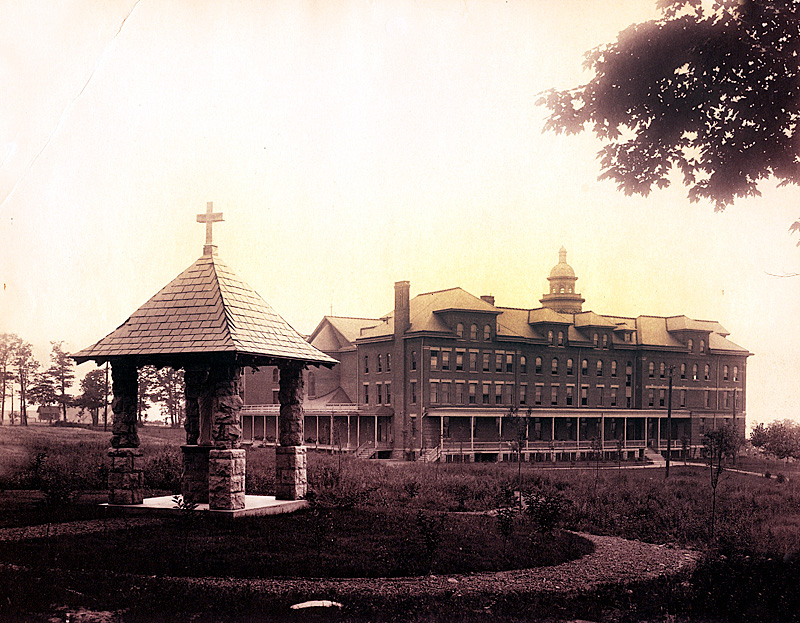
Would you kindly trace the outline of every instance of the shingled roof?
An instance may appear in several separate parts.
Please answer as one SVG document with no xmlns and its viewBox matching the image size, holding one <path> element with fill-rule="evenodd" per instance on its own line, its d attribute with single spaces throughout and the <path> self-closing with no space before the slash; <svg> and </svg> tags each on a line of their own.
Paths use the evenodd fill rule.
<svg viewBox="0 0 800 623">
<path fill-rule="evenodd" d="M 71 356 L 79 363 L 94 359 L 99 363 L 118 357 L 136 357 L 141 364 L 177 356 L 222 353 L 250 356 L 251 361 L 265 365 L 280 360 L 293 360 L 315 365 L 333 366 L 337 361 L 311 345 L 282 318 L 248 285 L 240 279 L 214 253 L 206 253 L 143 305 L 117 329 L 93 345 Z"/>
</svg>

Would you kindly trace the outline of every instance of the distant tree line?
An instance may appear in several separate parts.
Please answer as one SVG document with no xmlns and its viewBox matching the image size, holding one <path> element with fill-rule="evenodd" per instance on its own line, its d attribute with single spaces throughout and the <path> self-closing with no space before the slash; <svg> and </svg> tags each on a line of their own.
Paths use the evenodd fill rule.
<svg viewBox="0 0 800 623">
<path fill-rule="evenodd" d="M 755 426 L 751 434 L 750 440 L 752 445 L 777 458 L 787 461 L 791 458 L 800 460 L 800 423 L 790 420 L 781 420 Z"/>
<path fill-rule="evenodd" d="M 61 421 L 67 422 L 67 407 L 77 407 L 81 416 L 88 411 L 93 425 L 100 426 L 101 412 L 105 416 L 110 407 L 112 395 L 109 370 L 104 366 L 91 371 L 79 382 L 80 392 L 76 394 L 69 392 L 75 383 L 75 363 L 64 349 L 63 341 L 52 341 L 49 365 L 45 368 L 33 355 L 33 346 L 13 333 L 0 333 L 0 425 L 6 424 L 6 414 L 10 424 L 28 425 L 28 408 L 33 405 L 58 407 Z M 159 370 L 149 365 L 139 370 L 139 390 L 138 413 L 139 422 L 144 424 L 150 406 L 158 405 L 167 422 L 174 427 L 182 425 L 184 414 L 184 394 L 183 371 L 166 367 Z"/>
</svg>

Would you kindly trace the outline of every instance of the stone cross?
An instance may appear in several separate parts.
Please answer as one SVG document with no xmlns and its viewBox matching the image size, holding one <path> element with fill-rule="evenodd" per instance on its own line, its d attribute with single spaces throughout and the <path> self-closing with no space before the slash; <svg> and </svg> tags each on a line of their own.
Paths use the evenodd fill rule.
<svg viewBox="0 0 800 623">
<path fill-rule="evenodd" d="M 206 224 L 206 239 L 203 252 L 204 255 L 211 255 L 215 253 L 217 247 L 213 244 L 212 235 L 212 226 L 214 222 L 220 222 L 224 220 L 222 213 L 213 213 L 213 202 L 207 202 L 207 208 L 206 213 L 198 214 L 197 217 L 197 222 Z"/>
</svg>

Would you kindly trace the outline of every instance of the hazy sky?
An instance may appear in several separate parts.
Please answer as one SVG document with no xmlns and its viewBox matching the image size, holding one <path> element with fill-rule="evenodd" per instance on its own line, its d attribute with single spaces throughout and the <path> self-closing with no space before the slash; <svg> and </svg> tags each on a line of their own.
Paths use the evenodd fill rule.
<svg viewBox="0 0 800 623">
<path fill-rule="evenodd" d="M 50 340 L 64 340 L 75 351 L 104 336 L 201 255 L 205 229 L 194 220 L 210 200 L 226 220 L 213 228 L 220 256 L 298 330 L 309 334 L 324 314 L 375 317 L 392 310 L 394 281 L 409 279 L 413 294 L 458 286 L 476 295 L 493 294 L 500 306 L 537 307 L 561 244 L 567 247 L 587 309 L 615 315 L 678 315 L 717 320 L 731 332 L 730 339 L 756 353 L 748 362 L 748 422 L 799 416 L 800 387 L 795 374 L 800 336 L 800 279 L 772 276 L 800 272 L 800 252 L 787 228 L 800 214 L 800 190 L 763 185 L 764 194 L 717 215 L 709 204 L 690 204 L 679 185 L 644 198 L 623 196 L 611 182 L 598 182 L 597 143 L 591 136 L 566 137 L 541 133 L 545 111 L 534 103 L 542 89 L 572 87 L 588 79 L 581 66 L 585 50 L 613 39 L 627 24 L 655 17 L 654 0 L 588 0 L 332 2 L 56 1 L 0 3 L 0 278 L 0 331 L 18 333 L 46 361 Z"/>
</svg>

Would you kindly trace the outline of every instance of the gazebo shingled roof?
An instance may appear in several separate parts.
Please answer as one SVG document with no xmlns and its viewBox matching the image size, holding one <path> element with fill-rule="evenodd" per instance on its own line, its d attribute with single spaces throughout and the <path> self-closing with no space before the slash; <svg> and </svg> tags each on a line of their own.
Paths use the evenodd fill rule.
<svg viewBox="0 0 800 623">
<path fill-rule="evenodd" d="M 90 360 L 100 363 L 120 357 L 135 358 L 138 365 L 159 364 L 187 355 L 199 356 L 225 353 L 237 356 L 243 365 L 268 365 L 288 360 L 330 367 L 338 362 L 310 344 L 283 319 L 248 285 L 240 279 L 212 251 L 205 254 L 143 305 L 117 329 L 93 345 L 74 354 L 73 359 L 80 363 Z"/>
</svg>

